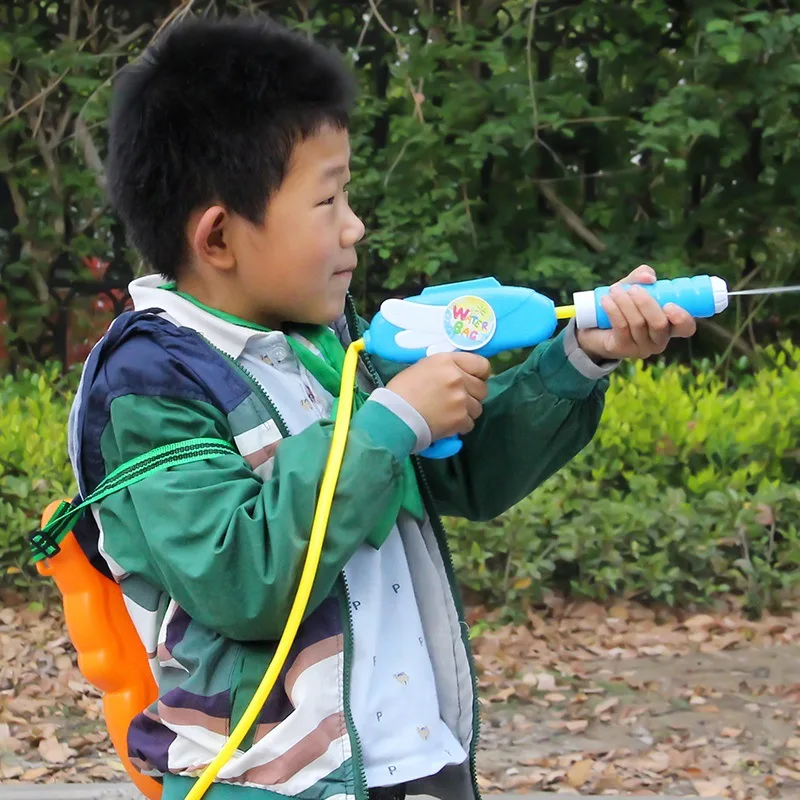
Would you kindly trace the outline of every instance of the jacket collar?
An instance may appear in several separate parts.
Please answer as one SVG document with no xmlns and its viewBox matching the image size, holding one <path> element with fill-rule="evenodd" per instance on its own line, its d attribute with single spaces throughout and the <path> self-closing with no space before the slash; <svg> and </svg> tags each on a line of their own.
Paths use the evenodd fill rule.
<svg viewBox="0 0 800 800">
<path fill-rule="evenodd" d="M 235 360 L 239 358 L 251 340 L 258 338 L 262 341 L 285 338 L 283 333 L 279 331 L 265 332 L 250 328 L 219 317 L 209 312 L 169 290 L 159 288 L 166 283 L 162 275 L 149 275 L 135 280 L 129 284 L 128 290 L 136 310 L 155 308 L 161 309 L 170 320 L 177 325 L 195 330 L 209 340 L 211 344 Z"/>
</svg>

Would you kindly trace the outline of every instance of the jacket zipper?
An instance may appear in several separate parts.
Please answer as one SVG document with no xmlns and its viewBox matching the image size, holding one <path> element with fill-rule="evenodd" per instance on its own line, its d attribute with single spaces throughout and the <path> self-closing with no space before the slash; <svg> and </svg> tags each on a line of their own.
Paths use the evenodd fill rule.
<svg viewBox="0 0 800 800">
<path fill-rule="evenodd" d="M 465 621 L 464 609 L 458 591 L 453 589 L 456 585 L 454 564 L 445 531 L 433 503 L 431 488 L 423 471 L 420 456 L 412 456 L 418 478 L 422 485 L 424 504 L 427 508 L 439 549 L 444 561 L 450 588 L 460 621 Z M 473 693 L 473 731 L 469 752 L 471 779 L 476 800 L 482 800 L 477 777 L 477 748 L 480 731 L 480 711 L 477 678 L 469 637 L 467 624 L 461 624 L 461 637 L 468 657 Z M 349 332 L 351 339 L 361 338 L 356 310 L 352 297 L 348 293 L 346 302 L 345 313 Z M 384 386 L 382 381 L 365 350 L 358 354 L 376 386 Z"/>
<path fill-rule="evenodd" d="M 344 657 L 344 686 L 343 701 L 346 723 L 353 751 L 354 759 L 359 778 L 355 788 L 356 800 L 367 800 L 368 790 L 366 775 L 363 764 L 363 756 L 361 744 L 350 709 L 350 686 L 352 667 L 352 654 L 354 645 L 352 612 L 348 585 L 344 571 L 341 575 L 344 602 L 347 608 L 348 627 Z M 203 337 L 207 343 L 229 361 L 246 377 L 253 388 L 259 390 L 265 400 L 269 411 L 273 416 L 283 437 L 287 437 L 291 435 L 284 419 L 271 397 L 255 376 L 237 361 Z"/>
<path fill-rule="evenodd" d="M 204 336 L 200 334 L 206 343 L 214 350 L 225 358 L 241 373 L 247 378 L 252 388 L 257 389 L 263 397 L 270 413 L 277 424 L 282 437 L 286 438 L 291 435 L 285 420 L 277 408 L 272 399 L 266 390 L 252 373 L 244 367 L 236 360 L 212 343 Z"/>
<path fill-rule="evenodd" d="M 341 571 L 341 579 L 343 594 L 343 601 L 346 605 L 348 626 L 344 652 L 344 682 L 343 699 L 345 719 L 352 746 L 354 761 L 358 775 L 358 781 L 355 787 L 356 800 L 367 800 L 368 792 L 367 778 L 363 762 L 363 752 L 360 740 L 351 712 L 350 699 L 352 666 L 354 642 L 352 610 L 348 583 L 345 572 Z"/>
</svg>

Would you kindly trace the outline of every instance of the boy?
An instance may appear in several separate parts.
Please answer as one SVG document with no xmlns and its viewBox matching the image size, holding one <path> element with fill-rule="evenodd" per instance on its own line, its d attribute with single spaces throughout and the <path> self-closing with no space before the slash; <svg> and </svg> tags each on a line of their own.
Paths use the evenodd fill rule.
<svg viewBox="0 0 800 800">
<path fill-rule="evenodd" d="M 348 206 L 349 152 L 347 126 L 354 85 L 339 59 L 316 44 L 258 19 L 224 22 L 189 20 L 172 28 L 117 80 L 110 125 L 108 176 L 111 201 L 138 250 L 157 272 L 130 285 L 136 310 L 116 320 L 87 363 L 70 422 L 71 459 L 84 496 L 117 466 L 162 445 L 203 437 L 229 440 L 239 452 L 174 468 L 114 493 L 98 504 L 80 533 L 84 546 L 94 541 L 94 563 L 119 582 L 157 679 L 160 699 L 133 720 L 128 749 L 138 769 L 163 778 L 163 800 L 181 799 L 241 716 L 271 659 L 295 593 L 329 445 L 343 348 L 364 331 L 347 294 L 364 225 Z M 645 294 L 615 290 L 606 307 L 616 327 L 611 331 L 566 332 L 539 347 L 523 365 L 489 380 L 489 362 L 473 354 L 437 354 L 405 369 L 363 358 L 358 379 L 363 395 L 356 407 L 310 608 L 278 683 L 242 747 L 206 794 L 209 800 L 396 798 L 427 793 L 441 800 L 476 798 L 477 703 L 468 642 L 439 513 L 489 520 L 524 497 L 582 448 L 595 432 L 613 359 L 661 352 L 672 335 L 691 335 L 694 323 L 680 308 L 663 311 Z M 434 440 L 466 433 L 461 454 L 442 461 L 412 458 Z M 640 267 L 628 280 L 652 282 L 652 270 Z"/>
</svg>

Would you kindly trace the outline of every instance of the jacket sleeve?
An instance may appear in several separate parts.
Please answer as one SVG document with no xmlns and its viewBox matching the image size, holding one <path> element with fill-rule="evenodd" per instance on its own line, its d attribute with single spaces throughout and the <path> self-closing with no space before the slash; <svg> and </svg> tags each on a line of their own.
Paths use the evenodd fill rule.
<svg viewBox="0 0 800 800">
<path fill-rule="evenodd" d="M 489 395 L 474 430 L 464 438 L 461 452 L 448 459 L 422 459 L 422 468 L 440 513 L 478 521 L 492 519 L 505 511 L 525 497 L 570 460 L 592 439 L 602 414 L 609 375 L 618 362 L 597 365 L 578 347 L 573 321 L 558 336 L 537 346 L 523 363 L 489 379 Z M 376 358 L 375 365 L 386 381 L 401 370 L 397 366 Z"/>
<path fill-rule="evenodd" d="M 103 549 L 124 572 L 135 572 L 166 591 L 195 621 L 236 640 L 270 640 L 280 637 L 300 580 L 319 489 L 330 447 L 333 425 L 317 422 L 299 434 L 279 440 L 271 476 L 263 481 L 238 453 L 179 466 L 159 473 L 106 498 L 99 507 Z M 402 462 L 416 446 L 416 435 L 399 417 L 378 402 L 367 402 L 353 417 L 318 574 L 309 607 L 309 614 L 330 592 L 338 575 L 391 502 Z M 129 394 L 114 398 L 100 444 L 107 473 L 126 461 L 158 446 L 197 437 L 232 439 L 226 416 L 212 405 L 196 400 Z"/>
</svg>

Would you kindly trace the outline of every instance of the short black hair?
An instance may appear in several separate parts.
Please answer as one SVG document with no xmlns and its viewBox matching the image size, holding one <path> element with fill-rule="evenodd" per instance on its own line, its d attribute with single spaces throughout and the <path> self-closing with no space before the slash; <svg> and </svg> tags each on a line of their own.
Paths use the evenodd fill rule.
<svg viewBox="0 0 800 800">
<path fill-rule="evenodd" d="M 173 280 L 188 255 L 185 227 L 191 212 L 205 204 L 218 203 L 257 225 L 263 220 L 269 197 L 280 187 L 296 145 L 328 124 L 338 129 L 347 128 L 355 91 L 355 79 L 338 54 L 260 15 L 218 19 L 187 17 L 159 35 L 138 60 L 122 70 L 115 83 L 110 116 L 107 173 L 108 196 L 113 210 L 122 221 L 132 244 L 154 269 Z"/>
</svg>

